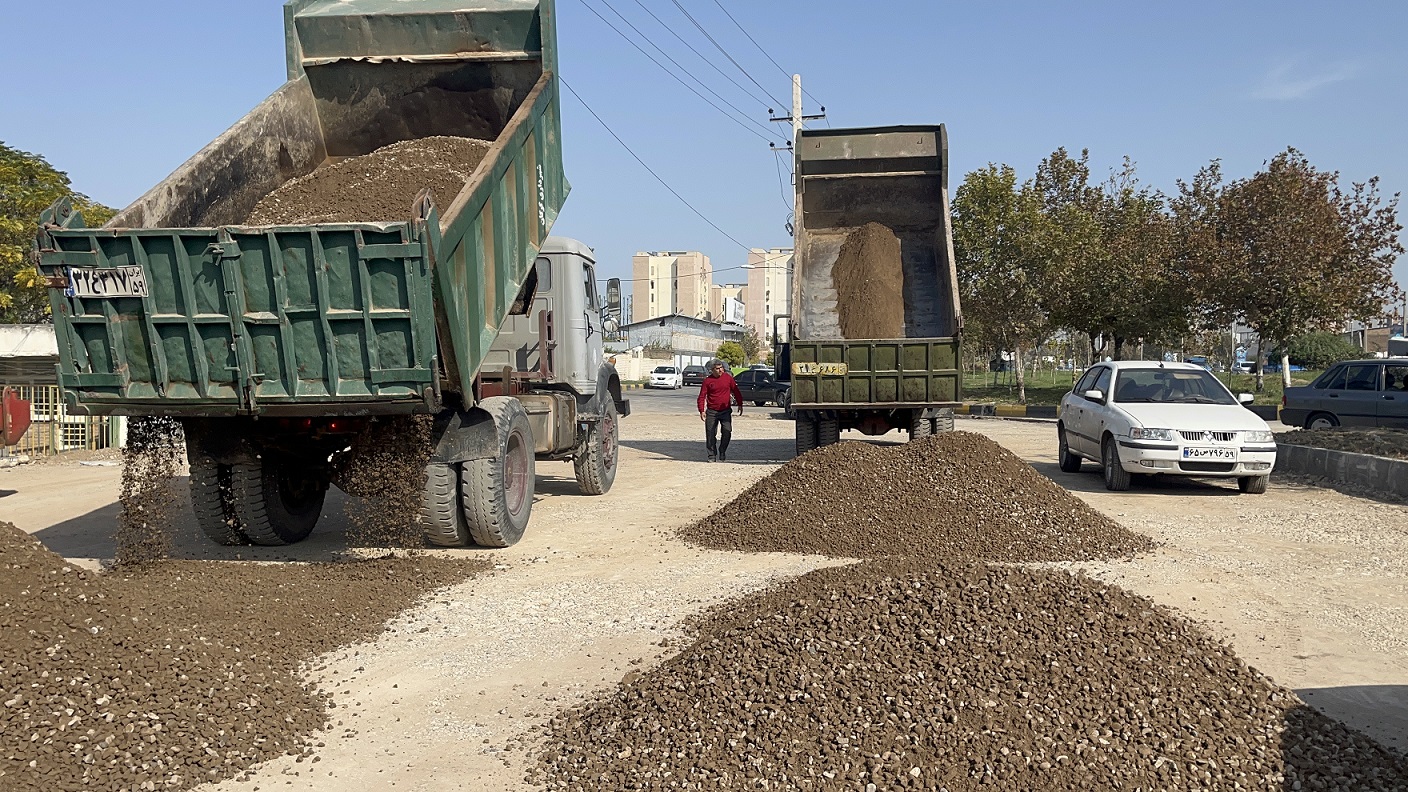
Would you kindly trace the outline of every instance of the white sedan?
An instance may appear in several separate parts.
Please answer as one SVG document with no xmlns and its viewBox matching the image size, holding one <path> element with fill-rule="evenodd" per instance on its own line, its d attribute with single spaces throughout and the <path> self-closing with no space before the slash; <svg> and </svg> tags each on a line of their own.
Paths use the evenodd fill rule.
<svg viewBox="0 0 1408 792">
<path fill-rule="evenodd" d="M 658 388 L 679 389 L 682 385 L 682 374 L 678 366 L 662 365 L 654 368 L 651 373 L 647 385 L 651 388 Z"/>
<path fill-rule="evenodd" d="M 1058 455 L 1062 471 L 1078 472 L 1084 458 L 1101 463 L 1108 490 L 1128 490 L 1133 473 L 1236 478 L 1241 492 L 1264 493 L 1276 458 L 1276 443 L 1267 423 L 1242 405 L 1252 400 L 1251 394 L 1234 395 L 1206 369 L 1193 364 L 1138 361 L 1118 361 L 1098 363 L 1087 370 L 1071 392 L 1063 397 L 1058 414 Z"/>
</svg>

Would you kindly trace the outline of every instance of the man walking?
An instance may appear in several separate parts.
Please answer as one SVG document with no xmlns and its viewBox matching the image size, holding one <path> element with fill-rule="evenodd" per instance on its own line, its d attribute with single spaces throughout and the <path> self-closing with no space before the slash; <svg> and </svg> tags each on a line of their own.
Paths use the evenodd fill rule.
<svg viewBox="0 0 1408 792">
<path fill-rule="evenodd" d="M 731 436 L 731 401 L 737 400 L 739 414 L 743 414 L 743 398 L 735 379 L 726 371 L 722 361 L 714 360 L 709 363 L 709 374 L 702 382 L 698 400 L 698 409 L 706 430 L 706 446 L 709 462 L 726 461 L 726 454 Z M 716 444 L 716 433 L 719 437 Z"/>
</svg>

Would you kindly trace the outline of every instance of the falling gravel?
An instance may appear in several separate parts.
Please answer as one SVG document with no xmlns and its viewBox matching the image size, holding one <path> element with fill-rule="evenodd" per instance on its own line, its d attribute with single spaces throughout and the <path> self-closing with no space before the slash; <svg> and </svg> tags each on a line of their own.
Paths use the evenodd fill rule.
<svg viewBox="0 0 1408 792">
<path fill-rule="evenodd" d="M 128 425 L 127 442 L 122 453 L 122 470 L 119 499 L 121 508 L 115 538 L 115 562 L 118 566 L 139 565 L 165 558 L 170 550 L 170 523 L 172 506 L 182 497 L 176 490 L 176 478 L 184 468 L 184 435 L 178 420 L 162 417 L 140 417 L 131 419 Z"/>
<path fill-rule="evenodd" d="M 13 792 L 65 789 L 186 789 L 202 782 L 235 777 L 250 766 L 282 754 L 307 752 L 315 730 L 348 737 L 354 731 L 337 720 L 334 697 L 310 689 L 298 676 L 302 665 L 337 646 L 377 636 L 388 619 L 431 590 L 458 583 L 481 571 L 487 564 L 425 557 L 310 564 L 272 564 L 162 561 L 96 575 L 74 567 L 10 524 L 0 522 L 0 789 Z"/>
<path fill-rule="evenodd" d="M 406 220 L 410 218 L 413 202 L 421 190 L 429 188 L 437 207 L 443 212 L 460 192 L 490 148 L 490 142 L 467 138 L 438 136 L 394 143 L 362 156 L 353 157 L 321 167 L 309 174 L 286 183 L 261 200 L 246 219 L 248 225 L 344 223 Z"/>
<path fill-rule="evenodd" d="M 836 290 L 838 320 L 843 337 L 849 339 L 904 338 L 904 278 L 900 241 L 891 229 L 873 221 L 851 231 L 843 242 L 832 270 L 833 284 Z"/>
<path fill-rule="evenodd" d="M 1127 530 L 1073 496 L 1001 446 L 982 435 L 965 432 L 949 432 L 902 445 L 880 446 L 862 442 L 843 442 L 814 450 L 785 464 L 712 515 L 679 531 L 685 540 L 711 549 L 816 554 L 839 557 L 870 558 L 898 555 L 939 559 L 976 559 L 1013 562 L 1072 560 L 1125 557 L 1153 548 L 1152 540 Z"/>
<path fill-rule="evenodd" d="M 1408 760 L 1308 708 L 1191 623 L 1121 589 L 1063 572 L 894 558 L 820 571 L 714 611 L 698 623 L 699 638 L 682 653 L 645 676 L 631 674 L 607 697 L 554 718 L 531 780 L 553 789 L 786 789 L 841 790 L 1304 789 L 1408 789 Z"/>
<path fill-rule="evenodd" d="M 348 504 L 349 542 L 356 546 L 403 548 L 412 549 L 424 546 L 424 526 L 421 517 L 426 465 L 433 449 L 431 439 L 433 416 L 388 416 L 372 421 L 352 444 L 352 451 L 335 461 L 335 481 L 342 490 L 358 498 Z"/>
</svg>

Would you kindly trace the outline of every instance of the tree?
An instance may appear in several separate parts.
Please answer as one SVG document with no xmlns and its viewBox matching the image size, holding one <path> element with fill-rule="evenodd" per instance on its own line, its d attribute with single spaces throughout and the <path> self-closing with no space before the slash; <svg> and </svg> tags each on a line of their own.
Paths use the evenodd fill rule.
<svg viewBox="0 0 1408 792">
<path fill-rule="evenodd" d="M 1181 185 L 1184 201 L 1202 226 L 1185 233 L 1201 240 L 1195 273 L 1205 291 L 1212 318 L 1224 324 L 1239 318 L 1259 334 L 1264 348 L 1276 343 L 1281 349 L 1283 386 L 1289 387 L 1289 345 L 1302 334 L 1337 329 L 1347 320 L 1369 320 L 1379 315 L 1398 293 L 1392 278 L 1391 264 L 1405 251 L 1398 238 L 1397 193 L 1385 201 L 1379 194 L 1377 177 L 1342 190 L 1337 173 L 1317 170 L 1300 151 L 1289 147 L 1253 176 L 1221 186 L 1215 165 L 1203 171 L 1193 185 Z M 1264 385 L 1259 367 L 1257 388 Z"/>
<path fill-rule="evenodd" d="M 47 288 L 32 259 L 32 250 L 40 213 L 59 198 L 69 196 L 89 227 L 101 225 L 113 216 L 115 211 L 73 191 L 67 175 L 54 169 L 42 157 L 15 149 L 0 142 L 0 323 L 22 323 L 43 321 L 49 312 Z"/>
<path fill-rule="evenodd" d="M 757 361 L 762 353 L 763 347 L 763 342 L 757 330 L 753 326 L 748 326 L 743 336 L 741 344 L 746 360 L 750 362 Z"/>
<path fill-rule="evenodd" d="M 1330 332 L 1317 332 L 1300 336 L 1289 343 L 1285 352 L 1290 362 L 1311 369 L 1323 369 L 1343 360 L 1359 357 L 1361 350 L 1342 335 Z M 1283 352 L 1279 349 L 1272 352 L 1279 357 Z"/>
<path fill-rule="evenodd" d="M 739 343 L 734 341 L 725 341 L 717 348 L 716 357 L 726 363 L 731 367 L 735 367 L 744 365 L 745 357 L 743 346 Z"/>
<path fill-rule="evenodd" d="M 1025 403 L 1024 351 L 1039 343 L 1049 328 L 1042 298 L 1045 281 L 1046 252 L 1042 249 L 1044 222 L 1039 194 L 1030 182 L 1019 187 L 1013 167 L 992 164 L 968 174 L 956 192 L 952 207 L 954 218 L 954 246 L 963 308 L 983 337 L 974 340 L 1000 349 L 1011 348 L 1015 354 L 1019 401 Z"/>
</svg>

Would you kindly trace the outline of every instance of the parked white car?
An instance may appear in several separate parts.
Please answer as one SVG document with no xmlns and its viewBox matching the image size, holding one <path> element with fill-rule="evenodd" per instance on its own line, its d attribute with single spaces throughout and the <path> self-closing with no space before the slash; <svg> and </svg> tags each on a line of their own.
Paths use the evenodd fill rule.
<svg viewBox="0 0 1408 792">
<path fill-rule="evenodd" d="M 654 388 L 660 388 L 679 389 L 682 385 L 682 372 L 678 367 L 670 365 L 661 365 L 652 370 L 647 387 Z"/>
<path fill-rule="evenodd" d="M 1164 363 L 1145 361 L 1099 362 L 1086 371 L 1071 392 L 1063 397 L 1058 415 L 1058 455 L 1062 471 L 1077 472 L 1084 458 L 1101 464 L 1108 490 L 1128 490 L 1133 473 L 1235 478 L 1242 493 L 1264 493 L 1276 458 L 1276 443 L 1267 423 L 1242 405 L 1251 402 L 1252 394 L 1234 395 L 1204 367 L 1187 363 Z"/>
</svg>

